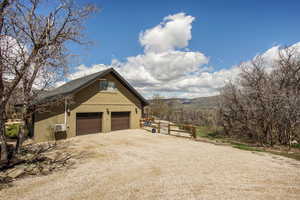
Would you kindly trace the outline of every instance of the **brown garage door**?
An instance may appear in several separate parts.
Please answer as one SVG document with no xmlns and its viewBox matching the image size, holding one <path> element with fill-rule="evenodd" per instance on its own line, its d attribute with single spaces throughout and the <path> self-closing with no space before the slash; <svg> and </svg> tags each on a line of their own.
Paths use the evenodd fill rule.
<svg viewBox="0 0 300 200">
<path fill-rule="evenodd" d="M 111 130 L 113 131 L 118 130 L 129 129 L 130 127 L 129 123 L 130 121 L 130 112 L 112 112 L 111 115 Z"/>
<path fill-rule="evenodd" d="M 102 128 L 102 113 L 77 113 L 76 116 L 76 135 L 84 135 L 88 134 L 97 133 L 101 132 Z"/>
</svg>

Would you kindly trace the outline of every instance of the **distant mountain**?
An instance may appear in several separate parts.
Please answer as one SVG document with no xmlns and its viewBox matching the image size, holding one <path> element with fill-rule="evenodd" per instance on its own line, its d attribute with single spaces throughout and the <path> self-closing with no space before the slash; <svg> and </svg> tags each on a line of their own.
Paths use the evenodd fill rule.
<svg viewBox="0 0 300 200">
<path fill-rule="evenodd" d="M 179 108 L 190 109 L 206 109 L 217 108 L 220 98 L 220 96 L 211 96 L 209 97 L 201 97 L 189 99 L 190 98 L 171 98 L 163 99 L 164 102 L 170 105 L 171 104 L 174 108 L 181 109 Z M 151 104 L 151 100 L 149 100 L 150 102 Z"/>
</svg>

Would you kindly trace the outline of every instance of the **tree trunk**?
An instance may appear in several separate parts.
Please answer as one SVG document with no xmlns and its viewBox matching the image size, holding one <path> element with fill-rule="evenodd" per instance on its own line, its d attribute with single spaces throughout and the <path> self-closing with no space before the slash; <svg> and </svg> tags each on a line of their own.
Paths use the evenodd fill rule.
<svg viewBox="0 0 300 200">
<path fill-rule="evenodd" d="M 1 150 L 0 164 L 6 164 L 8 161 L 8 155 L 6 139 L 5 134 L 5 119 L 3 115 L 4 110 L 1 110 L 4 108 L 0 108 L 1 109 L 0 112 L 1 113 L 0 116 L 0 139 L 1 147 L 0 152 Z"/>
<path fill-rule="evenodd" d="M 16 154 L 20 153 L 23 141 L 24 141 L 25 134 L 25 130 L 24 129 L 25 125 L 22 125 L 19 129 L 18 136 L 15 149 L 15 154 Z"/>
<path fill-rule="evenodd" d="M 17 140 L 16 144 L 15 153 L 20 153 L 22 145 L 24 141 L 25 137 L 25 130 L 29 128 L 28 119 L 27 120 L 28 112 L 27 114 L 28 110 L 28 106 L 26 105 L 28 105 L 25 101 L 23 108 L 22 113 L 23 111 L 22 116 L 23 122 L 24 124 L 20 127 Z"/>
</svg>

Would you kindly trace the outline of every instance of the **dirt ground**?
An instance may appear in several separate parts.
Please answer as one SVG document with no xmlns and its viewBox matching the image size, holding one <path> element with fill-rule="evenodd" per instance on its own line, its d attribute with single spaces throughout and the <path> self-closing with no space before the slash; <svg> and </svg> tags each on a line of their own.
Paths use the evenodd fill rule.
<svg viewBox="0 0 300 200">
<path fill-rule="evenodd" d="M 63 142 L 66 151 L 84 154 L 85 158 L 80 160 L 70 169 L 45 176 L 24 178 L 14 182 L 14 186 L 0 191 L 0 198 L 4 200 L 16 199 L 29 200 L 44 199 L 59 200 L 96 199 L 94 200 L 153 199 L 173 200 L 182 199 L 186 200 L 217 199 L 273 199 L 300 199 L 300 165 L 298 161 L 265 153 L 244 151 L 227 146 L 223 146 L 200 142 L 164 135 L 152 134 L 143 130 L 128 130 L 112 132 L 107 134 L 99 134 L 76 137 Z"/>
</svg>

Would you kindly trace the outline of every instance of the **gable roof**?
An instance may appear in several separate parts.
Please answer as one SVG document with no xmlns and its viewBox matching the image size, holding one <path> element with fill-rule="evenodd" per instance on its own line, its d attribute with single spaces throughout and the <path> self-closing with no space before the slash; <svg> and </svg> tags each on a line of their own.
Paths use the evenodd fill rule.
<svg viewBox="0 0 300 200">
<path fill-rule="evenodd" d="M 50 100 L 58 96 L 66 96 L 76 92 L 97 80 L 97 79 L 101 78 L 110 73 L 114 74 L 119 81 L 131 92 L 145 105 L 149 104 L 147 100 L 141 95 L 137 92 L 137 90 L 132 87 L 117 71 L 112 68 L 108 68 L 110 69 L 105 70 L 79 78 L 68 82 L 59 87 L 52 90 L 48 91 L 42 95 L 38 98 L 38 102 L 42 102 Z"/>
</svg>

